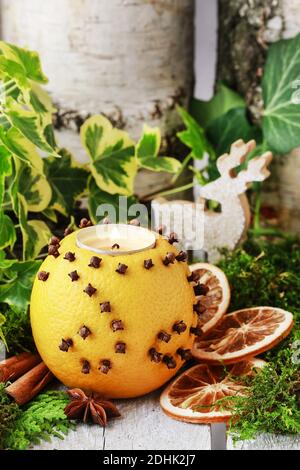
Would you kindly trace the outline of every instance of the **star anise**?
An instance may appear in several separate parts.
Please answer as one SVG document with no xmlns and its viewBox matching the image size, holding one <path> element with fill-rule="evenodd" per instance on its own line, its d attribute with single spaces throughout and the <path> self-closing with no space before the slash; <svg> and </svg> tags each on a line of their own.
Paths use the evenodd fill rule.
<svg viewBox="0 0 300 470">
<path fill-rule="evenodd" d="M 102 398 L 98 393 L 85 394 L 80 388 L 77 388 L 66 391 L 71 399 L 71 402 L 65 407 L 64 412 L 68 419 L 73 420 L 81 420 L 85 423 L 90 421 L 103 427 L 106 426 L 109 419 L 121 416 L 116 406 L 111 402 Z"/>
</svg>

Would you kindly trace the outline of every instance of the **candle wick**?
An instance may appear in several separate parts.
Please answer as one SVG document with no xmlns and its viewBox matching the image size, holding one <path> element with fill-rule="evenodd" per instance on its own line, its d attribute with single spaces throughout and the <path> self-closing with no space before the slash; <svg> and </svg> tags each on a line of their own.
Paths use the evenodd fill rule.
<svg viewBox="0 0 300 470">
<path fill-rule="evenodd" d="M 120 249 L 120 245 L 116 243 L 112 246 L 112 249 Z"/>
</svg>

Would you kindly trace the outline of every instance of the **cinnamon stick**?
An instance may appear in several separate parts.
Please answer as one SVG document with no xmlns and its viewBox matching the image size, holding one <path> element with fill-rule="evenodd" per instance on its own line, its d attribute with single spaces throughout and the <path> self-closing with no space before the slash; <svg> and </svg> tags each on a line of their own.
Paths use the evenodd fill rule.
<svg viewBox="0 0 300 470">
<path fill-rule="evenodd" d="M 6 393 L 11 396 L 15 400 L 18 405 L 23 405 L 28 402 L 38 394 L 51 381 L 54 376 L 49 370 L 43 362 L 42 362 L 36 366 L 13 383 L 6 388 Z"/>
<path fill-rule="evenodd" d="M 0 362 L 0 382 L 14 381 L 30 370 L 34 367 L 41 362 L 40 356 L 25 352 L 19 355 L 10 358 Z"/>
</svg>

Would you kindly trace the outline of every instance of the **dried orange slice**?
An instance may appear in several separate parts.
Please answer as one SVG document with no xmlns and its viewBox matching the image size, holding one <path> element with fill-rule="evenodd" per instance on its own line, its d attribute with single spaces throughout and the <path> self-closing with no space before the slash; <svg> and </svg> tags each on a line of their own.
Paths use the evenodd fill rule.
<svg viewBox="0 0 300 470">
<path fill-rule="evenodd" d="M 187 422 L 204 424 L 228 421 L 231 417 L 230 404 L 230 400 L 224 400 L 218 404 L 217 401 L 236 395 L 247 395 L 247 389 L 243 377 L 255 374 L 255 370 L 264 367 L 266 363 L 263 361 L 255 358 L 228 367 L 227 370 L 222 366 L 215 366 L 204 364 L 199 364 L 184 372 L 171 383 L 161 395 L 160 403 L 162 408 L 167 415 L 175 419 Z"/>
<path fill-rule="evenodd" d="M 197 302 L 200 302 L 200 307 L 201 309 L 198 315 L 199 319 L 198 324 L 204 335 L 205 334 L 212 330 L 222 319 L 227 310 L 230 300 L 230 287 L 226 276 L 223 271 L 211 264 L 205 263 L 198 263 L 188 266 L 192 272 L 195 279 L 194 286 L 195 289 Z M 199 291 L 199 295 L 197 295 L 197 290 Z"/>
<path fill-rule="evenodd" d="M 192 353 L 195 358 L 201 361 L 217 364 L 221 362 L 224 364 L 229 364 L 244 360 L 269 350 L 285 338 L 290 332 L 293 326 L 293 314 L 279 308 L 267 307 L 255 307 L 241 310 L 225 315 L 221 323 L 211 332 L 202 339 L 201 337 L 196 339 L 193 346 Z"/>
</svg>

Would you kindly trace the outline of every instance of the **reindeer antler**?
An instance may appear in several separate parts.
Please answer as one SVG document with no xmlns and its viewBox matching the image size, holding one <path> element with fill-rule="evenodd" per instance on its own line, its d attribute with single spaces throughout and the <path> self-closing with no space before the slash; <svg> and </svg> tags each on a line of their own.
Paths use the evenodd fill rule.
<svg viewBox="0 0 300 470">
<path fill-rule="evenodd" d="M 272 160 L 273 156 L 271 152 L 270 151 L 263 153 L 263 155 L 255 157 L 249 161 L 248 166 L 247 164 L 247 169 L 240 172 L 239 176 L 246 182 L 259 181 L 263 181 L 270 176 L 270 172 L 268 166 Z"/>
<path fill-rule="evenodd" d="M 232 170 L 244 162 L 248 154 L 253 151 L 256 146 L 256 141 L 252 140 L 246 143 L 241 139 L 237 140 L 239 141 L 234 142 L 231 146 L 229 154 L 227 153 L 218 158 L 217 163 L 217 167 L 221 175 L 230 173 Z"/>
</svg>

